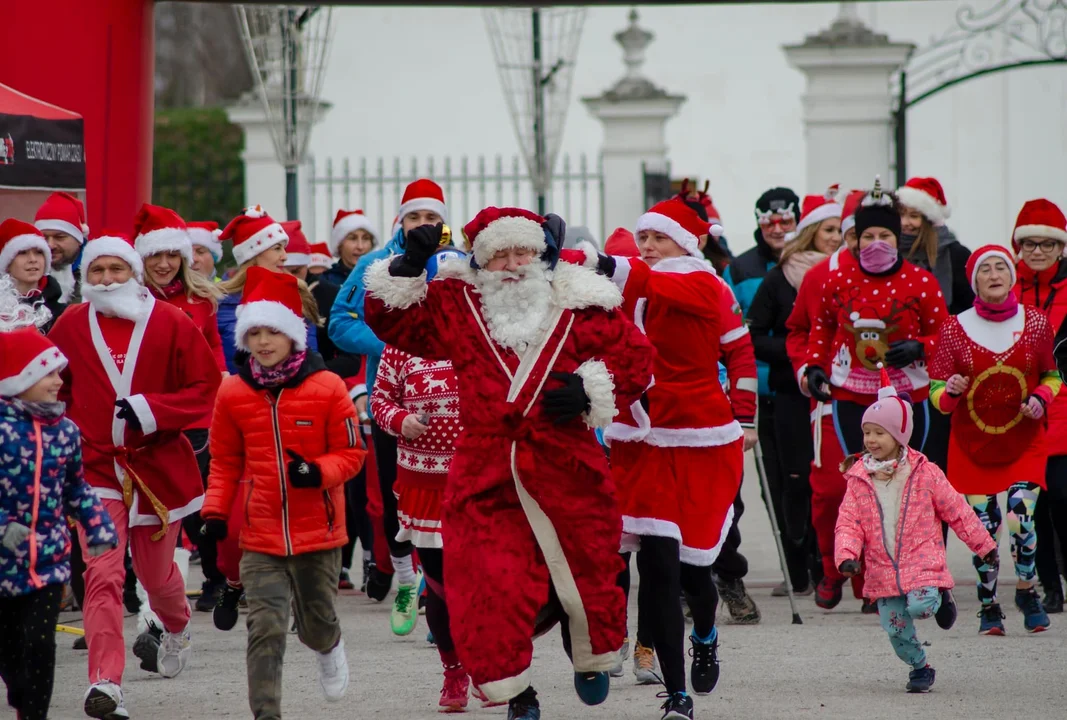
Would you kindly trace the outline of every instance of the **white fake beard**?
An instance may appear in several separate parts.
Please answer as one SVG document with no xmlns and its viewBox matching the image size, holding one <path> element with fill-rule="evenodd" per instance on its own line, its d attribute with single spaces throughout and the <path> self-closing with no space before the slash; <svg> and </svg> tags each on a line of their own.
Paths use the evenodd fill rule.
<svg viewBox="0 0 1067 720">
<path fill-rule="evenodd" d="M 537 262 L 520 267 L 517 272 L 478 270 L 473 284 L 481 295 L 481 308 L 490 335 L 496 343 L 522 356 L 530 345 L 538 340 L 543 332 L 552 307 L 552 288 L 547 271 L 541 263 Z"/>
<path fill-rule="evenodd" d="M 144 318 L 150 310 L 150 292 L 133 277 L 124 283 L 115 283 L 107 286 L 85 284 L 82 289 L 83 298 L 97 312 L 106 316 L 118 317 L 136 322 Z"/>
</svg>

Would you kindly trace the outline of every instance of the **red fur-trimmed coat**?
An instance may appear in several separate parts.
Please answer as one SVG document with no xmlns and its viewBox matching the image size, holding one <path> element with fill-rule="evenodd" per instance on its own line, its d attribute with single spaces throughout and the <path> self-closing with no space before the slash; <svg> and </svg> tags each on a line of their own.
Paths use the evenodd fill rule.
<svg viewBox="0 0 1067 720">
<path fill-rule="evenodd" d="M 443 265 L 436 281 L 389 276 L 387 258 L 371 266 L 366 274 L 366 322 L 383 342 L 427 359 L 451 360 L 459 380 L 460 416 L 464 431 L 457 443 L 444 496 L 443 519 L 445 574 L 454 639 L 463 665 L 490 699 L 508 699 L 528 687 L 534 623 L 551 581 L 570 620 L 575 670 L 587 672 L 612 668 L 625 630 L 624 597 L 615 584 L 622 522 L 606 461 L 592 428 L 610 423 L 618 405 L 628 407 L 650 383 L 653 350 L 643 335 L 619 310 L 623 298 L 610 281 L 585 268 L 560 262 L 552 276 L 555 314 L 550 318 L 550 331 L 520 358 L 491 339 L 469 268 L 457 262 Z M 561 426 L 541 409 L 544 390 L 561 386 L 549 372 L 579 373 L 591 404 L 583 418 Z M 474 567 L 476 582 L 464 581 Z"/>
</svg>

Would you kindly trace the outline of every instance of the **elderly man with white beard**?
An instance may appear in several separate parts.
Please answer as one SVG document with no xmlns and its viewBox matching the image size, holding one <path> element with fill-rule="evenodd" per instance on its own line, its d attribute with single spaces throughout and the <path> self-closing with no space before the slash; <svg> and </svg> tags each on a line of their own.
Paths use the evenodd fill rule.
<svg viewBox="0 0 1067 720">
<path fill-rule="evenodd" d="M 119 536 L 117 548 L 86 560 L 84 610 L 90 685 L 83 706 L 89 718 L 127 718 L 121 686 L 126 654 L 123 636 L 124 555 L 128 540 L 134 568 L 164 629 L 156 660 L 159 675 L 175 678 L 187 664 L 191 651 L 188 626 L 190 615 L 183 578 L 173 558 L 182 518 L 198 510 L 203 502 L 203 489 L 193 449 L 181 430 L 210 411 L 221 376 L 204 336 L 184 313 L 169 304 L 157 302 L 142 283 L 143 263 L 130 238 L 112 235 L 95 238 L 86 244 L 83 255 L 83 303 L 69 307 L 48 336 L 72 362 L 63 372 L 64 386 L 59 396 L 82 433 L 85 475 L 114 521 Z M 86 547 L 85 529 L 78 527 L 82 546 Z"/>
<path fill-rule="evenodd" d="M 653 351 L 644 336 L 618 310 L 623 298 L 616 287 L 587 268 L 557 262 L 564 229 L 560 218 L 545 219 L 524 209 L 487 207 L 463 229 L 472 249 L 472 260 L 443 263 L 434 282 L 426 283 L 425 265 L 441 240 L 442 225 L 409 230 L 404 254 L 376 262 L 367 272 L 365 312 L 368 324 L 382 341 L 423 358 L 451 361 L 459 379 L 460 419 L 465 431 L 458 440 L 444 495 L 442 522 L 449 611 L 458 656 L 474 682 L 491 701 L 509 701 L 510 720 L 535 720 L 541 716 L 530 678 L 533 633 L 539 611 L 556 597 L 566 614 L 564 637 L 575 671 L 575 688 L 586 704 L 602 703 L 609 690 L 607 671 L 614 667 L 625 629 L 624 597 L 615 582 L 620 569 L 621 518 L 605 458 L 593 432 L 613 419 L 617 404 L 630 405 L 649 384 Z"/>
</svg>

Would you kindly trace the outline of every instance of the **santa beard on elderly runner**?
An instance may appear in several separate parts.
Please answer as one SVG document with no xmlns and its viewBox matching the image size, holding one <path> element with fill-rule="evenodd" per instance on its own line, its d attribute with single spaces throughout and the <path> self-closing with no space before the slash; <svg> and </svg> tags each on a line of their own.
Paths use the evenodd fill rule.
<svg viewBox="0 0 1067 720">
<path fill-rule="evenodd" d="M 109 285 L 97 284 L 84 284 L 82 288 L 83 301 L 90 303 L 99 312 L 107 316 L 118 317 L 136 322 L 144 317 L 150 310 L 149 292 L 135 277 L 131 277 L 123 283 L 116 282 Z"/>
</svg>

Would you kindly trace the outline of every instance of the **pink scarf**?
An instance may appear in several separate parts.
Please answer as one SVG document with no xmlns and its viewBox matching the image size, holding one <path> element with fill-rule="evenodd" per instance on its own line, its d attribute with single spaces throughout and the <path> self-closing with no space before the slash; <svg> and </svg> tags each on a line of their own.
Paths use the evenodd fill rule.
<svg viewBox="0 0 1067 720">
<path fill-rule="evenodd" d="M 294 352 L 287 358 L 271 368 L 264 368 L 254 357 L 250 361 L 250 368 L 252 376 L 256 383 L 267 388 L 272 388 L 280 386 L 291 380 L 298 372 L 306 357 L 306 351 Z"/>
<path fill-rule="evenodd" d="M 817 263 L 827 258 L 826 254 L 813 250 L 796 252 L 788 257 L 782 266 L 783 273 L 791 286 L 798 291 L 805 274 Z"/>
<path fill-rule="evenodd" d="M 975 311 L 981 317 L 992 322 L 1002 322 L 1012 318 L 1018 313 L 1019 306 L 1018 300 L 1014 293 L 1009 293 L 1008 297 L 1001 303 L 990 303 L 981 299 L 980 297 L 976 297 L 974 304 Z"/>
</svg>

